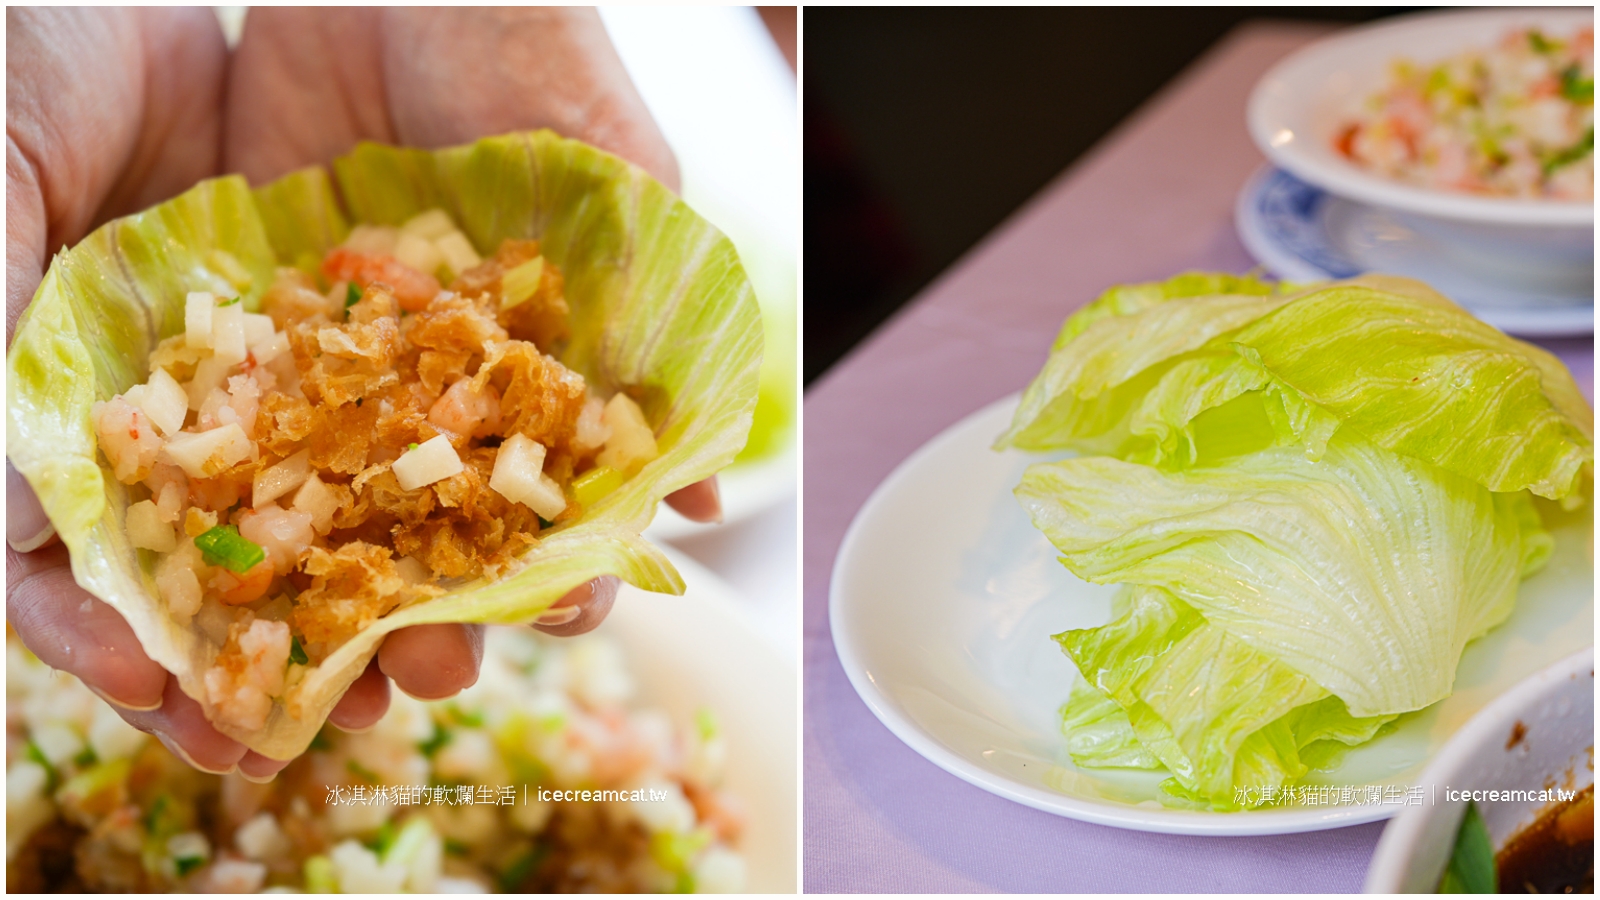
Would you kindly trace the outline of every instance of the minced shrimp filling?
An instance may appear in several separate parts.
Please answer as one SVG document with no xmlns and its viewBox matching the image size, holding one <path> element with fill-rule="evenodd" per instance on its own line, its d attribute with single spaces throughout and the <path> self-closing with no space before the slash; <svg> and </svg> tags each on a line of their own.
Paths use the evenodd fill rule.
<svg viewBox="0 0 1600 900">
<path fill-rule="evenodd" d="M 155 554 L 154 583 L 174 620 L 201 628 L 222 650 L 204 680 L 219 717 L 255 730 L 301 675 L 361 629 L 407 603 L 443 592 L 440 582 L 495 575 L 538 542 L 540 533 L 578 517 L 658 455 L 653 431 L 640 406 L 623 391 L 604 397 L 556 358 L 568 338 L 569 312 L 560 269 L 541 255 L 538 241 L 508 240 L 484 260 L 444 212 L 433 209 L 399 227 L 359 226 L 323 259 L 318 274 L 281 267 L 254 314 L 236 297 L 196 291 L 186 296 L 184 331 L 162 341 L 150 359 L 151 378 L 91 410 L 101 448 L 117 480 L 136 487 L 125 519 L 132 544 Z"/>
<path fill-rule="evenodd" d="M 1425 67 L 1397 59 L 1382 90 L 1368 99 L 1361 115 L 1337 134 L 1334 147 L 1350 160 L 1380 174 L 1424 186 L 1489 195 L 1586 201 L 1593 198 L 1593 28 L 1585 28 L 1561 38 L 1531 28 L 1508 32 L 1495 47 L 1465 52 Z"/>
</svg>

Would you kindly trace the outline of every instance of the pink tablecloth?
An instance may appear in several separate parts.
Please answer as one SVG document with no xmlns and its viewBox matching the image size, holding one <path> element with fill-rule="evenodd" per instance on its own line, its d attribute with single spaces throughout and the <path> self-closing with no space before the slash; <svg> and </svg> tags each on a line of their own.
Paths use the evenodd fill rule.
<svg viewBox="0 0 1600 900">
<path fill-rule="evenodd" d="M 967 414 L 1025 385 L 1036 372 L 1063 317 L 1111 284 L 1164 278 L 1187 268 L 1242 272 L 1255 266 L 1235 236 L 1231 212 L 1236 193 L 1262 158 L 1247 137 L 1243 116 L 1249 88 L 1272 63 L 1324 30 L 1306 25 L 1254 24 L 1236 31 L 1074 167 L 1057 179 L 809 390 L 805 402 L 805 534 L 804 884 L 806 891 L 1358 891 L 1382 824 L 1276 837 L 1208 838 L 1146 834 L 1078 822 L 1029 809 L 966 784 L 913 753 L 874 718 L 847 682 L 829 635 L 826 590 L 844 529 L 874 487 L 914 449 Z M 1586 338 L 1544 343 L 1564 359 L 1592 400 L 1593 341 Z"/>
</svg>

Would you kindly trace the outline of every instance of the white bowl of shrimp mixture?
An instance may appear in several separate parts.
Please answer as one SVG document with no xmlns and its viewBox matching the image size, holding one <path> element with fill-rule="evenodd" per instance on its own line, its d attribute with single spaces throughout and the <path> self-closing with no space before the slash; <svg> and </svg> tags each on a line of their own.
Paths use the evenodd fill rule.
<svg viewBox="0 0 1600 900">
<path fill-rule="evenodd" d="M 727 696 L 699 697 L 708 704 L 687 720 L 645 700 L 626 662 L 632 642 L 598 634 L 572 639 L 544 638 L 527 629 L 491 627 L 479 681 L 452 700 L 426 703 L 395 691 L 388 714 L 369 732 L 349 735 L 327 725 L 305 754 L 267 785 L 192 770 L 155 740 L 128 725 L 74 677 L 50 670 L 7 634 L 7 888 L 19 892 L 641 892 L 772 890 L 769 877 L 747 868 L 747 832 L 771 827 L 729 784 L 749 785 L 752 763 L 758 778 L 775 779 L 727 717 L 749 711 Z"/>
<path fill-rule="evenodd" d="M 1437 242 L 1467 273 L 1506 285 L 1590 295 L 1593 278 L 1593 16 L 1590 8 L 1558 10 L 1483 10 L 1415 15 L 1347 31 L 1306 47 L 1280 62 L 1259 81 L 1249 101 L 1248 122 L 1253 140 L 1273 164 L 1330 193 L 1388 211 L 1397 223 Z"/>
</svg>

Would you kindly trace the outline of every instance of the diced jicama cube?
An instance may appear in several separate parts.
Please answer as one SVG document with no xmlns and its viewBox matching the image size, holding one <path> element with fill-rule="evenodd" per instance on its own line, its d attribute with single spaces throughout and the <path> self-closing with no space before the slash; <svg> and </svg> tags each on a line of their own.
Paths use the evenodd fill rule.
<svg viewBox="0 0 1600 900">
<path fill-rule="evenodd" d="M 310 473 L 309 450 L 301 450 L 271 467 L 258 472 L 253 481 L 252 506 L 259 508 L 298 487 L 306 481 Z"/>
<path fill-rule="evenodd" d="M 398 229 L 388 226 L 357 225 L 350 233 L 342 246 L 357 253 L 376 255 L 393 255 L 399 235 Z"/>
<path fill-rule="evenodd" d="M 412 235 L 428 240 L 433 240 L 457 230 L 454 222 L 444 210 L 436 208 L 419 214 L 406 221 L 400 228 L 401 237 Z"/>
<path fill-rule="evenodd" d="M 543 275 L 544 261 L 542 255 L 522 263 L 506 272 L 502 277 L 501 306 L 502 310 L 513 308 L 531 298 L 537 290 Z"/>
<path fill-rule="evenodd" d="M 197 364 L 193 378 L 182 386 L 187 395 L 189 409 L 199 410 L 214 391 L 221 389 L 227 378 L 231 366 L 213 357 L 208 357 Z"/>
<path fill-rule="evenodd" d="M 400 556 L 395 561 L 396 574 L 409 584 L 426 584 L 432 580 L 432 575 L 427 565 L 412 556 Z"/>
<path fill-rule="evenodd" d="M 217 306 L 212 315 L 213 325 L 212 345 L 215 359 L 219 362 L 231 365 L 243 362 L 246 358 L 247 345 L 244 324 L 244 313 L 242 301 L 235 300 L 226 302 Z"/>
<path fill-rule="evenodd" d="M 191 292 L 186 295 L 185 318 L 185 337 L 188 347 L 195 349 L 212 348 L 213 316 L 216 301 L 210 292 Z"/>
<path fill-rule="evenodd" d="M 574 447 L 583 453 L 600 447 L 610 438 L 610 430 L 604 423 L 603 415 L 605 404 L 599 397 L 589 396 L 577 420 L 574 438 Z"/>
<path fill-rule="evenodd" d="M 255 447 L 238 423 L 229 423 L 201 433 L 180 432 L 169 439 L 163 453 L 174 464 L 179 466 L 191 478 L 211 477 L 250 457 Z"/>
<path fill-rule="evenodd" d="M 183 388 L 166 370 L 157 368 L 146 384 L 140 386 L 142 397 L 137 401 L 129 400 L 142 408 L 162 435 L 167 436 L 182 429 L 188 410 L 187 396 Z"/>
<path fill-rule="evenodd" d="M 444 435 L 440 434 L 431 439 L 411 448 L 392 464 L 392 469 L 402 489 L 409 491 L 449 478 L 463 471 L 464 467 L 457 452 Z"/>
<path fill-rule="evenodd" d="M 519 433 L 507 438 L 499 448 L 489 487 L 511 501 L 524 504 L 546 520 L 554 520 L 566 507 L 567 503 L 559 485 L 542 472 L 547 448 Z"/>
<path fill-rule="evenodd" d="M 598 465 L 609 466 L 630 476 L 659 455 L 653 431 L 637 403 L 623 393 L 618 393 L 607 402 L 601 419 L 610 430 L 610 435 L 596 460 Z"/>
<path fill-rule="evenodd" d="M 247 312 L 243 314 L 245 342 L 247 347 L 253 347 L 271 338 L 276 330 L 275 326 L 270 316 Z"/>
<path fill-rule="evenodd" d="M 176 546 L 175 530 L 169 522 L 164 521 L 156 504 L 148 499 L 128 506 L 126 517 L 126 527 L 130 540 L 135 547 L 165 553 L 171 552 Z"/>
<path fill-rule="evenodd" d="M 290 344 L 287 334 L 283 332 L 276 332 L 267 339 L 251 346 L 250 351 L 257 363 L 262 365 L 271 362 L 290 350 Z"/>
<path fill-rule="evenodd" d="M 398 240 L 394 254 L 395 258 L 402 263 L 426 274 L 432 275 L 445 260 L 443 255 L 428 239 L 412 234 L 403 233 Z"/>
<path fill-rule="evenodd" d="M 452 231 L 434 240 L 434 245 L 441 253 L 452 272 L 458 275 L 480 264 L 481 258 L 463 234 L 458 231 Z"/>
<path fill-rule="evenodd" d="M 339 504 L 337 495 L 313 472 L 307 478 L 293 498 L 292 505 L 294 510 L 307 513 L 312 516 L 312 528 L 319 534 L 325 534 L 331 529 L 333 517 L 337 510 Z"/>
</svg>

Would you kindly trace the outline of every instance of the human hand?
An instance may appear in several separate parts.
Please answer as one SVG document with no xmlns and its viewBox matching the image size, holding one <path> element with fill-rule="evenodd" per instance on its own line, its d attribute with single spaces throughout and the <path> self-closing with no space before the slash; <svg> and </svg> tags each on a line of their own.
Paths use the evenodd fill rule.
<svg viewBox="0 0 1600 900">
<path fill-rule="evenodd" d="M 220 169 L 223 124 L 234 120 L 222 98 L 228 56 L 215 20 L 206 10 L 9 10 L 8 14 L 7 309 L 8 338 L 41 279 L 50 252 L 75 242 L 101 222 L 168 198 Z M 49 524 L 30 488 L 8 465 L 8 615 L 25 643 L 46 663 L 78 675 L 135 726 L 150 732 L 199 768 L 268 777 L 287 763 L 259 756 L 211 728 L 198 705 L 146 654 L 120 614 L 82 590 L 72 579 L 66 550 L 50 540 Z M 449 696 L 475 682 L 483 648 L 481 626 L 434 625 L 396 631 L 329 718 L 347 731 L 371 727 L 387 708 L 389 677 L 406 692 L 429 699 Z M 607 577 L 568 593 L 535 627 L 553 634 L 577 634 L 596 626 L 611 606 L 618 582 Z M 667 501 L 693 519 L 715 519 L 721 514 L 713 482 L 701 482 L 675 494 Z M 611 114 L 591 109 L 587 118 L 598 130 L 587 139 L 620 152 L 632 132 L 618 127 L 607 141 L 596 139 Z M 653 172 L 675 186 L 676 171 L 669 152 L 653 160 Z M 289 168 L 326 159 L 279 156 Z M 392 135 L 356 131 L 354 138 L 397 139 Z M 565 127 L 560 118 L 536 123 Z M 480 133 L 527 126 L 510 124 Z"/>
<path fill-rule="evenodd" d="M 675 192 L 680 187 L 676 160 L 629 78 L 595 10 L 588 8 L 314 8 L 258 7 L 250 11 L 230 72 L 223 138 L 223 167 L 260 184 L 307 165 L 327 165 L 362 140 L 428 148 L 445 147 L 515 130 L 549 128 L 635 162 Z M 379 656 L 384 672 L 399 683 L 441 667 L 476 677 L 482 630 L 476 626 L 436 626 L 426 635 L 398 632 L 387 639 Z M 618 580 L 605 577 L 571 592 L 534 623 L 535 628 L 558 637 L 580 634 L 595 628 L 611 610 Z M 714 476 L 667 496 L 666 503 L 693 521 L 720 521 L 722 508 Z M 470 644 L 448 633 L 459 627 L 474 633 Z"/>
</svg>

